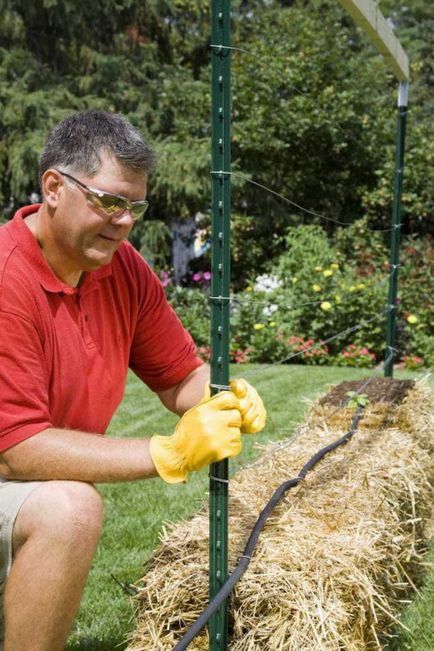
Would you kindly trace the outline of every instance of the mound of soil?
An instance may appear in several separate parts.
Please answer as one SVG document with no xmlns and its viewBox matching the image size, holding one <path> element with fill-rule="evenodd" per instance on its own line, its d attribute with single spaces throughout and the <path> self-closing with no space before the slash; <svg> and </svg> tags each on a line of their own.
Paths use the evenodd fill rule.
<svg viewBox="0 0 434 651">
<path fill-rule="evenodd" d="M 413 380 L 398 380 L 391 378 L 387 378 L 375 377 L 368 380 L 364 379 L 359 381 L 345 381 L 333 388 L 319 403 L 336 406 L 343 406 L 348 402 L 349 398 L 347 394 L 351 391 L 355 391 L 367 396 L 371 404 L 378 403 L 400 404 L 406 396 L 415 383 Z"/>
</svg>

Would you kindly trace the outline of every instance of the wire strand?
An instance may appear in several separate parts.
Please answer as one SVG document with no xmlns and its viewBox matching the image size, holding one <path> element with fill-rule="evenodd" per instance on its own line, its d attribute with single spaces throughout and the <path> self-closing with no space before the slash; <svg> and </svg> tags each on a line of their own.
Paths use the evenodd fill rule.
<svg viewBox="0 0 434 651">
<path fill-rule="evenodd" d="M 247 49 L 234 46 L 224 46 L 222 45 L 210 44 L 210 47 L 215 49 L 236 51 L 250 56 L 263 63 L 264 57 L 256 53 Z M 289 86 L 293 88 L 299 95 L 305 99 L 310 99 L 310 96 L 293 83 L 288 80 L 286 80 Z M 342 133 L 360 147 L 360 141 L 340 125 L 338 124 L 338 128 Z M 266 63 L 266 67 L 277 73 L 280 80 L 282 76 L 282 70 L 280 70 L 268 61 Z"/>
<path fill-rule="evenodd" d="M 228 301 L 237 304 L 255 305 L 267 307 L 268 306 L 275 306 L 279 309 L 293 310 L 310 305 L 315 305 L 320 304 L 326 301 L 331 301 L 335 300 L 335 297 L 322 297 L 321 299 L 299 303 L 281 303 L 276 299 L 270 299 L 261 301 L 249 297 L 241 298 L 234 294 L 227 296 L 214 296 L 207 294 L 206 295 L 210 301 Z M 368 284 L 365 287 L 369 290 L 374 284 L 377 286 L 381 285 L 390 279 L 400 265 L 393 265 L 393 269 L 388 275 L 377 282 Z M 341 300 L 339 304 L 347 302 L 347 297 L 344 296 Z M 171 300 L 171 304 L 176 304 L 176 296 L 175 299 Z M 337 286 L 335 291 L 341 291 Z"/>
<path fill-rule="evenodd" d="M 391 307 L 389 306 L 369 319 L 364 320 L 355 325 L 337 333 L 329 338 L 321 340 L 302 350 L 291 354 L 273 363 L 264 366 L 259 369 L 254 369 L 245 373 L 242 377 L 249 377 L 263 371 L 267 370 L 272 367 L 286 363 L 295 358 L 305 354 L 318 347 L 323 346 L 333 341 L 358 330 L 364 327 L 376 319 L 390 311 Z"/>
<path fill-rule="evenodd" d="M 326 216 L 321 213 L 308 209 L 291 200 L 284 195 L 263 184 L 237 172 L 218 170 L 211 170 L 211 175 L 230 175 L 241 179 L 248 183 L 258 187 L 279 198 L 286 203 L 300 210 L 305 213 L 319 218 L 326 221 L 337 224 L 344 227 L 350 227 L 354 222 L 346 222 Z M 393 230 L 396 226 L 386 229 L 368 229 L 369 232 L 387 233 Z"/>
<path fill-rule="evenodd" d="M 276 313 L 278 309 L 295 310 L 310 305 L 315 305 L 320 304 L 326 301 L 334 301 L 336 297 L 323 297 L 317 300 L 291 304 L 281 303 L 276 299 L 271 299 L 264 301 L 260 301 L 253 298 L 239 298 L 237 295 L 233 294 L 227 297 L 221 296 L 209 296 L 209 300 L 227 300 L 233 303 L 237 303 L 249 305 L 263 305 L 264 307 L 271 306 L 277 306 Z M 374 285 L 378 286 L 388 281 L 396 271 L 396 268 L 400 265 L 394 265 L 394 269 L 386 276 L 377 282 L 369 284 L 365 286 L 368 289 Z M 350 296 L 346 297 L 345 296 L 341 299 L 339 304 L 346 303 Z M 338 287 L 336 287 L 336 292 L 340 291 Z"/>
</svg>

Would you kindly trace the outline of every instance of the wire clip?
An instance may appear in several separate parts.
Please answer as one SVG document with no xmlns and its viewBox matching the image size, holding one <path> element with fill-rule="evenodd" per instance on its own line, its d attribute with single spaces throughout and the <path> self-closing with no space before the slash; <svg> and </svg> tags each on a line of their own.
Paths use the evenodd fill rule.
<svg viewBox="0 0 434 651">
<path fill-rule="evenodd" d="M 222 304 L 225 302 L 229 302 L 232 300 L 231 297 L 217 296 L 209 296 L 209 300 L 212 302 L 220 303 Z"/>
<path fill-rule="evenodd" d="M 231 391 L 231 389 L 229 385 L 225 385 L 210 383 L 210 388 L 212 389 L 216 389 L 219 391 Z"/>
<path fill-rule="evenodd" d="M 210 478 L 211 479 L 218 482 L 226 484 L 229 484 L 230 480 L 228 479 L 219 478 L 214 476 L 210 474 L 209 476 Z"/>
</svg>

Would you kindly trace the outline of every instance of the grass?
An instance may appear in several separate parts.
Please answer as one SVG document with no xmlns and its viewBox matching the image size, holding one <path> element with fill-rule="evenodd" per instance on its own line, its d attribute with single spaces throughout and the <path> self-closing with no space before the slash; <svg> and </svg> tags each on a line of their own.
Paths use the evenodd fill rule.
<svg viewBox="0 0 434 651">
<path fill-rule="evenodd" d="M 207 474 L 205 470 L 193 475 L 188 485 L 168 486 L 158 479 L 125 484 L 99 485 L 105 504 L 105 522 L 101 540 L 87 584 L 78 619 L 67 646 L 67 651 L 109 651 L 126 648 L 125 637 L 134 627 L 133 612 L 128 597 L 110 575 L 114 575 L 122 582 L 133 582 L 141 577 L 145 560 L 157 545 L 159 532 L 164 522 L 184 519 L 201 505 L 206 497 L 208 484 Z M 269 420 L 266 430 L 259 436 L 244 436 L 244 448 L 240 456 L 231 463 L 231 472 L 260 454 L 255 446 L 256 442 L 289 438 L 307 409 L 306 400 L 327 391 L 328 385 L 369 376 L 371 371 L 363 369 L 300 366 L 260 367 L 250 366 L 235 367 L 233 375 L 242 375 L 255 385 L 263 397 L 269 413 Z M 120 437 L 150 436 L 155 432 L 171 433 L 177 418 L 164 410 L 158 399 L 132 374 L 129 379 L 125 398 L 110 427 L 109 434 Z M 394 641 L 393 651 L 426 651 L 434 648 L 434 570 L 430 571 L 420 593 L 403 614 L 402 620 L 409 630 Z M 403 374 L 398 372 L 395 377 L 412 377 L 410 373 Z M 434 545 L 428 560 L 434 561 Z"/>
</svg>

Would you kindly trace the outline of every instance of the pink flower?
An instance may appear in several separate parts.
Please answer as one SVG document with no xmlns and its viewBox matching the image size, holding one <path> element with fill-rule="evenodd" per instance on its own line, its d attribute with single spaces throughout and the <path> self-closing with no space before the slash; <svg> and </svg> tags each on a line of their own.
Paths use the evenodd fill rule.
<svg viewBox="0 0 434 651">
<path fill-rule="evenodd" d="M 193 274 L 192 279 L 194 282 L 199 282 L 202 278 L 202 274 L 200 272 L 195 272 L 197 273 Z"/>
<path fill-rule="evenodd" d="M 208 282 L 209 281 L 211 280 L 211 272 L 209 271 L 205 271 L 203 274 L 203 279 Z"/>
<path fill-rule="evenodd" d="M 162 274 L 161 282 L 163 286 L 163 287 L 167 287 L 170 284 L 171 280 L 169 275 L 167 271 L 162 271 L 161 276 Z"/>
</svg>

